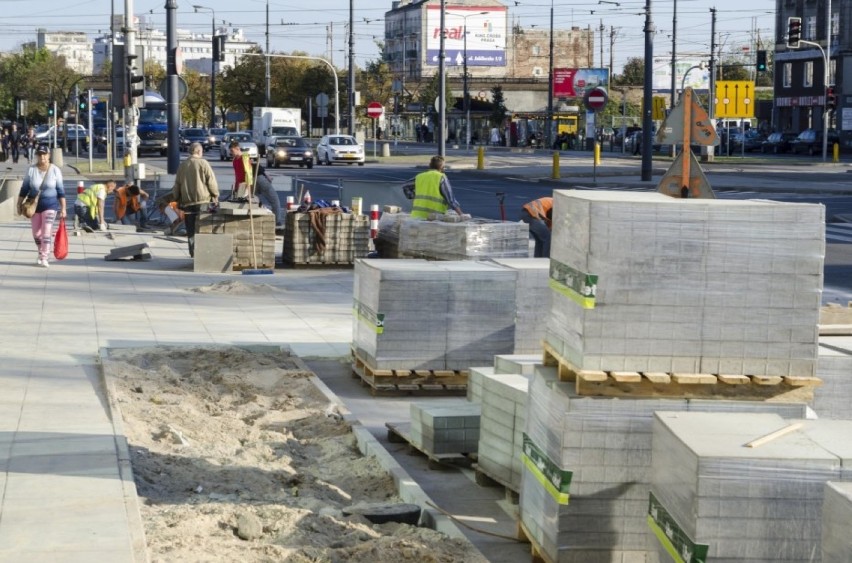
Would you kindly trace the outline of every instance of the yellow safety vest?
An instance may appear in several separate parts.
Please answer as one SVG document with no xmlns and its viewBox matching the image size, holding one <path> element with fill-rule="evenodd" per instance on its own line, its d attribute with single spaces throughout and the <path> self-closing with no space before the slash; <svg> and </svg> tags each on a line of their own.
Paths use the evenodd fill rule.
<svg viewBox="0 0 852 563">
<path fill-rule="evenodd" d="M 448 205 L 440 191 L 440 184 L 445 174 L 436 170 L 430 170 L 417 175 L 415 179 L 415 196 L 412 205 L 411 218 L 426 219 L 431 213 L 442 214 L 447 211 Z"/>
<path fill-rule="evenodd" d="M 77 196 L 77 200 L 83 203 L 88 209 L 89 214 L 92 219 L 97 218 L 98 208 L 98 199 L 97 195 L 100 190 L 106 190 L 106 186 L 103 184 L 94 184 Z"/>
<path fill-rule="evenodd" d="M 249 190 L 251 190 L 254 184 L 253 179 L 253 167 L 250 158 L 249 154 L 243 153 L 241 157 L 245 173 L 245 182 Z"/>
</svg>

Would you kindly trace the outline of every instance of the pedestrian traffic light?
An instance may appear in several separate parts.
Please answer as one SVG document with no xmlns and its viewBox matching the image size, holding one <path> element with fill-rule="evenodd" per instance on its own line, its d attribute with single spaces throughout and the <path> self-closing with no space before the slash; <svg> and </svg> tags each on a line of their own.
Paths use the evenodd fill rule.
<svg viewBox="0 0 852 563">
<path fill-rule="evenodd" d="M 765 72 L 767 69 L 767 50 L 757 50 L 756 68 L 757 72 Z"/>
<path fill-rule="evenodd" d="M 128 68 L 128 97 L 131 101 L 136 98 L 141 98 L 140 103 L 136 104 L 137 106 L 144 107 L 144 98 L 145 86 L 144 75 L 139 70 L 134 67 Z"/>
<path fill-rule="evenodd" d="M 55 115 L 54 112 L 54 102 L 49 102 L 47 109 L 47 113 L 48 117 L 52 117 Z"/>
<path fill-rule="evenodd" d="M 80 94 L 78 98 L 78 108 L 80 112 L 85 112 L 88 108 L 88 94 Z"/>
<path fill-rule="evenodd" d="M 837 105 L 837 98 L 834 86 L 829 86 L 826 91 L 826 108 L 832 111 L 836 109 Z"/>
<path fill-rule="evenodd" d="M 788 17 L 788 23 L 787 46 L 789 48 L 799 48 L 801 39 L 802 17 Z"/>
</svg>

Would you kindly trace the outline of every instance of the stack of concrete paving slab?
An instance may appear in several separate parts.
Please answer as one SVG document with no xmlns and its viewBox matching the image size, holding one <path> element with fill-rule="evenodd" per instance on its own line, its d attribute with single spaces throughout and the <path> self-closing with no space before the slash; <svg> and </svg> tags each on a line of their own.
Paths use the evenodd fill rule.
<svg viewBox="0 0 852 563">
<path fill-rule="evenodd" d="M 232 266 L 235 271 L 250 268 L 275 268 L 275 218 L 268 209 L 252 207 L 250 220 L 248 205 L 244 203 L 222 202 L 216 213 L 200 213 L 197 222 L 197 234 L 224 234 L 233 236 Z"/>
<path fill-rule="evenodd" d="M 630 399 L 577 396 L 572 383 L 558 382 L 555 368 L 538 367 L 531 381 L 527 406 L 520 508 L 521 521 L 535 543 L 554 561 L 585 563 L 620 561 L 642 561 L 655 556 L 655 548 L 647 532 L 648 497 L 651 480 L 652 423 L 654 411 L 693 411 L 767 412 L 796 417 L 804 416 L 807 405 L 759 402 L 670 399 Z"/>
<path fill-rule="evenodd" d="M 546 319 L 551 307 L 551 291 L 549 287 L 549 275 L 550 261 L 546 258 L 511 258 L 509 259 L 495 259 L 494 262 L 516 272 L 517 276 L 515 300 L 516 304 L 516 323 L 514 352 L 517 354 L 540 353 L 542 349 L 542 343 L 545 337 Z"/>
<path fill-rule="evenodd" d="M 850 337 L 822 336 L 820 340 L 819 354 L 817 368 L 817 375 L 823 384 L 814 391 L 813 409 L 820 418 L 839 419 L 852 419 L 852 349 Z"/>
<path fill-rule="evenodd" d="M 322 209 L 305 213 L 287 213 L 286 217 L 282 256 L 283 263 L 289 265 L 326 264 L 348 265 L 353 264 L 356 258 L 366 257 L 370 250 L 370 237 L 369 216 L 346 213 L 326 213 Z M 316 224 L 312 224 L 312 215 Z M 319 224 L 320 231 L 316 230 Z"/>
<path fill-rule="evenodd" d="M 499 373 L 485 376 L 483 382 L 481 411 L 482 415 L 482 428 L 480 434 L 477 465 L 482 472 L 516 492 L 520 491 L 522 467 L 522 448 L 526 414 L 526 406 L 529 384 L 529 377 L 521 374 L 510 374 Z"/>
<path fill-rule="evenodd" d="M 852 523 L 852 482 L 827 482 L 825 488 L 822 516 L 822 559 L 823 563 L 840 562 L 848 563 L 852 558 L 852 534 L 850 534 L 850 523 Z"/>
<path fill-rule="evenodd" d="M 410 417 L 411 421 L 410 432 L 411 443 L 418 449 L 430 455 L 459 454 L 477 453 L 480 436 L 480 420 L 481 410 L 480 405 L 456 400 L 451 402 L 410 403 Z"/>
<path fill-rule="evenodd" d="M 363 259 L 356 262 L 354 286 L 355 308 L 353 343 L 356 353 L 371 369 L 466 370 L 472 366 L 488 365 L 496 354 L 512 353 L 514 344 L 515 296 L 515 272 L 496 265 L 471 261 L 453 262 L 436 262 L 421 260 L 381 260 Z"/>
<path fill-rule="evenodd" d="M 403 221 L 410 218 L 410 214 L 403 212 L 390 213 L 386 211 L 381 214 L 379 222 L 379 227 L 377 237 L 374 242 L 380 257 L 385 258 L 401 258 L 399 247 L 400 226 Z"/>
<path fill-rule="evenodd" d="M 826 481 L 848 479 L 851 475 L 846 467 L 852 447 L 848 439 L 852 432 L 852 421 L 793 420 L 771 413 L 702 413 L 658 412 L 655 416 L 653 431 L 653 468 L 649 523 L 659 544 L 659 551 L 702 556 L 702 560 L 724 563 L 817 561 L 820 553 L 823 497 Z"/>
<path fill-rule="evenodd" d="M 526 223 L 516 222 L 504 222 L 481 219 L 474 219 L 461 222 L 433 221 L 407 219 L 400 222 L 399 239 L 399 252 L 404 256 L 437 260 L 477 260 L 491 258 L 520 258 L 529 256 L 529 231 Z"/>
<path fill-rule="evenodd" d="M 816 372 L 817 328 L 822 287 L 824 248 L 824 207 L 820 205 L 761 201 L 675 199 L 658 193 L 560 190 L 554 192 L 554 214 L 551 259 L 551 285 L 554 289 L 552 312 L 547 323 L 547 343 L 565 360 L 584 370 L 814 376 Z"/>
</svg>

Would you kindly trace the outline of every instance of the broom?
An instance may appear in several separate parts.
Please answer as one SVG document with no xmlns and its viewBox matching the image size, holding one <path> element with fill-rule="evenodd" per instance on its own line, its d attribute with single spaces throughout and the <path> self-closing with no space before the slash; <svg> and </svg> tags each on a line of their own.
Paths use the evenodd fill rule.
<svg viewBox="0 0 852 563">
<path fill-rule="evenodd" d="M 254 176 L 252 180 L 252 187 L 251 191 L 248 195 L 248 203 L 252 258 L 252 269 L 243 269 L 241 272 L 242 275 L 257 275 L 274 274 L 274 270 L 266 268 L 259 269 L 257 267 L 255 234 L 253 222 L 253 217 L 252 202 L 255 191 L 260 164 L 259 156 L 254 172 Z"/>
</svg>

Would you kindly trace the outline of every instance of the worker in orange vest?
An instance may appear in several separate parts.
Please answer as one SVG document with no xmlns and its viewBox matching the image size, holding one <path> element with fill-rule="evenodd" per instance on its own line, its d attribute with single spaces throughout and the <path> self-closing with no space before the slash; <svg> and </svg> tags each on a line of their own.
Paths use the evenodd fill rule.
<svg viewBox="0 0 852 563">
<path fill-rule="evenodd" d="M 139 187 L 133 184 L 128 184 L 115 189 L 114 193 L 115 197 L 114 206 L 115 215 L 117 222 L 124 224 L 132 224 L 130 216 L 136 216 L 138 219 L 138 227 L 144 230 L 147 226 L 147 201 L 149 198 L 149 194 Z"/>
<path fill-rule="evenodd" d="M 534 253 L 534 257 L 549 257 L 550 251 L 552 221 L 553 201 L 553 197 L 543 197 L 524 204 L 521 213 L 521 220 L 529 225 L 529 229 L 535 241 Z"/>
</svg>

